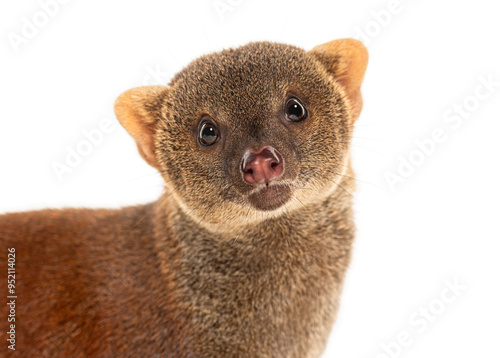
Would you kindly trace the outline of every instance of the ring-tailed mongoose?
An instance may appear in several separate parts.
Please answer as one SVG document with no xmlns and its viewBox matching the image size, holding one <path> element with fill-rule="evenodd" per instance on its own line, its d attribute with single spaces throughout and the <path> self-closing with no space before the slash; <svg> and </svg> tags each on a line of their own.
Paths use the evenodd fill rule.
<svg viewBox="0 0 500 358">
<path fill-rule="evenodd" d="M 344 275 L 350 259 L 354 232 L 351 206 L 354 181 L 349 152 L 352 130 L 363 105 L 360 89 L 368 59 L 366 48 L 357 40 L 343 39 L 322 44 L 308 51 L 289 45 L 269 42 L 257 42 L 200 57 L 176 74 L 167 86 L 148 86 L 131 89 L 119 96 L 114 107 L 119 122 L 135 140 L 141 156 L 163 176 L 166 191 L 156 202 L 114 210 L 55 209 L 0 215 L 0 264 L 5 273 L 0 289 L 4 301 L 0 322 L 4 338 L 1 356 L 24 357 L 320 357 L 337 313 Z M 8 285 L 7 266 L 12 267 Z"/>
</svg>

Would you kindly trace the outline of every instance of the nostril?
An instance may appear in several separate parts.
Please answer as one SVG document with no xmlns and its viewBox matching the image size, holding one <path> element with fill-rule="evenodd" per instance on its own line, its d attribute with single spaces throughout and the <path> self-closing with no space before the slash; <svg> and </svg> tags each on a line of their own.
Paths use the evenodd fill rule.
<svg viewBox="0 0 500 358">
<path fill-rule="evenodd" d="M 279 179 L 284 173 L 284 161 L 280 153 L 273 147 L 266 146 L 258 151 L 247 150 L 242 159 L 240 168 L 244 181 L 250 184 L 269 184 L 271 181 Z"/>
</svg>

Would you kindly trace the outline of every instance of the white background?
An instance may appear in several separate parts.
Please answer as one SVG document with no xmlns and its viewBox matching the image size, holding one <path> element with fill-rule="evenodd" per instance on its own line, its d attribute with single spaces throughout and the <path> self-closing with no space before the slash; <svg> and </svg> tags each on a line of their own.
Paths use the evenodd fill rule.
<svg viewBox="0 0 500 358">
<path fill-rule="evenodd" d="M 500 329 L 499 185 L 500 86 L 479 90 L 482 100 L 474 97 L 481 78 L 500 82 L 500 32 L 499 9 L 492 0 L 460 1 L 402 0 L 395 7 L 390 0 L 364 1 L 279 1 L 221 0 L 232 8 L 219 16 L 212 1 L 82 1 L 72 0 L 53 11 L 45 25 L 39 1 L 27 0 L 0 4 L 0 47 L 0 212 L 67 206 L 112 207 L 153 201 L 163 191 L 159 175 L 142 161 L 131 138 L 117 124 L 111 104 L 121 91 L 144 84 L 165 83 L 182 67 L 201 54 L 257 40 L 271 40 L 297 45 L 307 49 L 336 38 L 353 37 L 362 30 L 371 57 L 363 88 L 365 105 L 354 135 L 353 160 L 359 180 L 355 195 L 358 231 L 352 264 L 347 276 L 340 312 L 324 357 L 498 357 Z M 103 119 L 111 119 L 114 127 L 81 163 L 59 181 L 52 167 L 54 161 L 64 164 L 68 148 L 75 149 L 85 139 L 84 131 L 96 130 Z M 11 44 L 13 33 L 21 37 L 25 19 L 39 22 L 37 32 L 18 46 Z M 426 141 L 436 129 L 446 138 L 421 154 L 415 141 Z M 440 299 L 447 280 L 463 286 L 455 297 L 448 291 L 448 304 Z M 470 110 L 448 123 L 443 117 L 465 102 Z M 419 325 L 410 322 L 425 307 L 435 314 Z M 407 176 L 392 189 L 385 177 L 390 173 Z M 412 173 L 400 171 L 401 160 L 417 162 Z M 395 342 L 404 331 L 408 336 L 404 347 Z M 383 345 L 389 346 L 393 353 L 384 353 Z"/>
</svg>

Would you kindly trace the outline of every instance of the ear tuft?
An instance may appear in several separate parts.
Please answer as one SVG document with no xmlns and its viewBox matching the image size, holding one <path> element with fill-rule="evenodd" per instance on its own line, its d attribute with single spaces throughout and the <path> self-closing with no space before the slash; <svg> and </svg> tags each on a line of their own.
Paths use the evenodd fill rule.
<svg viewBox="0 0 500 358">
<path fill-rule="evenodd" d="M 165 86 L 144 86 L 127 90 L 118 97 L 114 105 L 114 111 L 120 123 L 131 136 L 135 139 L 139 152 L 146 162 L 159 170 L 159 165 L 156 157 L 154 145 L 156 125 L 161 116 L 161 108 L 168 94 L 169 89 Z"/>
<path fill-rule="evenodd" d="M 309 53 L 325 67 L 325 68 L 344 89 L 351 104 L 353 119 L 356 119 L 360 114 L 362 106 L 361 86 L 368 62 L 368 52 L 365 46 L 358 40 L 348 38 L 336 40 L 314 47 Z"/>
</svg>

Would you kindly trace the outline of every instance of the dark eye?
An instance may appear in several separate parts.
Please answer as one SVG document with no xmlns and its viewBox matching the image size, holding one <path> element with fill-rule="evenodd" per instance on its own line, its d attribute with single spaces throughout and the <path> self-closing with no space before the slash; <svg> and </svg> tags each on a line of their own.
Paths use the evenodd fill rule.
<svg viewBox="0 0 500 358">
<path fill-rule="evenodd" d="M 207 121 L 203 122 L 202 122 L 199 128 L 199 143 L 205 146 L 209 146 L 215 143 L 219 138 L 219 133 L 217 129 L 213 123 Z"/>
<path fill-rule="evenodd" d="M 307 116 L 307 112 L 303 104 L 296 98 L 291 98 L 286 102 L 285 109 L 285 115 L 288 120 L 295 122 L 304 120 Z"/>
</svg>

